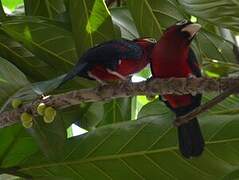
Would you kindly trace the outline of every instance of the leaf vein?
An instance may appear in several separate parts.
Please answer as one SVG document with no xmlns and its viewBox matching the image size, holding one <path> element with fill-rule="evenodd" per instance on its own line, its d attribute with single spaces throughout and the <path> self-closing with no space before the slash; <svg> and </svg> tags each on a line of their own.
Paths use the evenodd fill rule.
<svg viewBox="0 0 239 180">
<path fill-rule="evenodd" d="M 146 180 L 145 179 L 139 172 L 138 172 L 132 167 L 124 160 L 121 158 L 119 158 L 120 161 L 134 174 L 140 179 Z"/>
</svg>

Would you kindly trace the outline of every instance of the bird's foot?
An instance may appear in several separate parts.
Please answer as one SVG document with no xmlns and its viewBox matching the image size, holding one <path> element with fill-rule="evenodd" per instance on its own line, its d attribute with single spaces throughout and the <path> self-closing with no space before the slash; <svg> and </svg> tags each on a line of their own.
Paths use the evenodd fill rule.
<svg viewBox="0 0 239 180">
<path fill-rule="evenodd" d="M 112 75 L 116 76 L 120 79 L 124 81 L 125 81 L 128 79 L 119 73 L 115 71 L 109 70 L 111 69 L 106 69 L 108 73 L 112 74 Z"/>
<path fill-rule="evenodd" d="M 96 80 L 101 86 L 107 85 L 107 83 L 101 80 L 101 79 L 94 75 L 89 71 L 88 74 L 89 77 Z"/>
</svg>

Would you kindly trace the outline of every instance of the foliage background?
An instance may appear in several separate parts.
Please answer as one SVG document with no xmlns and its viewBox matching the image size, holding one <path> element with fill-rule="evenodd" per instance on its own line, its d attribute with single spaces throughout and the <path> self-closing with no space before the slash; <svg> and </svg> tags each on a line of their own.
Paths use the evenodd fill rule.
<svg viewBox="0 0 239 180">
<path fill-rule="evenodd" d="M 201 157 L 189 160 L 181 157 L 177 147 L 176 131 L 171 125 L 174 115 L 157 99 L 149 103 L 145 97 L 139 97 L 119 99 L 108 102 L 86 103 L 58 112 L 57 119 L 50 125 L 44 124 L 40 118 L 34 121 L 34 128 L 26 130 L 19 123 L 6 128 L 0 129 L 0 173 L 23 177 L 57 179 L 192 179 L 239 179 L 239 113 L 239 100 L 237 96 L 232 96 L 222 103 L 199 117 L 206 143 L 206 148 L 204 153 Z M 55 89 L 56 84 L 60 81 L 63 75 L 71 69 L 81 54 L 87 49 L 101 42 L 122 37 L 129 39 L 148 36 L 158 39 L 166 28 L 177 21 L 185 18 L 189 19 L 193 17 L 204 27 L 192 44 L 205 76 L 213 77 L 232 76 L 238 75 L 239 69 L 238 60 L 235 55 L 236 45 L 235 37 L 239 31 L 239 4 L 237 0 L 132 0 L 122 1 L 120 5 L 113 1 L 108 8 L 103 0 L 1 0 L 0 6 L 0 112 L 10 110 L 9 104 L 13 98 L 19 98 L 28 103 L 41 94 L 65 92 L 70 90 L 95 86 L 94 82 L 81 78 L 76 78 L 60 89 Z M 85 134 L 73 137 L 70 127 L 72 122 L 89 131 Z M 147 67 L 138 77 L 147 78 L 151 75 Z M 204 102 L 213 97 L 216 94 L 204 94 Z"/>
</svg>

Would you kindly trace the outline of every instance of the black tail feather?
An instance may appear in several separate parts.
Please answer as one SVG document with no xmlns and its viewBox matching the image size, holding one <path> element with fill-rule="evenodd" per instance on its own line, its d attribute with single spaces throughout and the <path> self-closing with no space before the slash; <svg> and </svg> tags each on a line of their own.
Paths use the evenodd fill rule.
<svg viewBox="0 0 239 180">
<path fill-rule="evenodd" d="M 61 86 L 69 80 L 73 79 L 74 77 L 81 74 L 83 70 L 84 71 L 88 65 L 88 63 L 80 63 L 82 64 L 78 64 L 67 74 L 66 75 L 60 83 L 58 87 L 59 87 Z"/>
<path fill-rule="evenodd" d="M 188 158 L 198 156 L 202 154 L 204 147 L 204 141 L 200 128 L 199 124 L 197 119 L 196 118 L 185 124 L 181 125 L 178 129 L 179 147 L 181 152 L 184 157 Z"/>
</svg>

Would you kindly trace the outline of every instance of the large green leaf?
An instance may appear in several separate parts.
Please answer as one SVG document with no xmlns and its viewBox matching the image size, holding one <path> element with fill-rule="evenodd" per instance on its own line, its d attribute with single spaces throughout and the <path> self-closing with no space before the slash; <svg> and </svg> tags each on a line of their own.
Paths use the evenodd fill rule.
<svg viewBox="0 0 239 180">
<path fill-rule="evenodd" d="M 238 1 L 230 0 L 232 1 L 224 0 L 216 0 L 218 1 L 212 0 L 206 0 L 208 1 L 202 0 L 178 0 L 178 1 L 184 8 L 189 14 L 194 15 L 219 26 L 223 26 L 229 29 L 236 30 L 234 31 L 239 31 L 239 5 Z"/>
<path fill-rule="evenodd" d="M 110 10 L 113 22 L 115 24 L 120 28 L 121 32 L 121 37 L 128 39 L 134 39 L 139 37 L 139 35 L 136 28 L 135 24 L 128 9 L 124 8 L 114 8 L 110 9 Z"/>
<path fill-rule="evenodd" d="M 197 36 L 197 42 L 199 47 L 199 51 L 203 57 L 204 60 L 210 61 L 214 60 L 218 61 L 234 63 L 238 63 L 237 62 L 234 52 L 233 54 L 233 43 L 230 42 L 217 35 L 207 31 L 202 30 Z"/>
<path fill-rule="evenodd" d="M 102 106 L 103 108 L 101 119 L 99 117 L 99 121 L 95 125 L 95 127 L 99 127 L 104 125 L 117 123 L 125 121 L 129 121 L 132 119 L 131 114 L 131 98 L 123 98 L 119 99 L 113 100 L 109 102 L 97 103 L 98 104 Z M 97 112 L 100 113 L 100 111 Z"/>
<path fill-rule="evenodd" d="M 24 0 L 25 8 L 26 15 L 31 16 L 41 16 L 46 17 L 50 19 L 54 19 L 64 12 L 65 12 L 66 8 L 65 7 L 64 0 L 43 0 L 45 1 L 39 0 Z"/>
<path fill-rule="evenodd" d="M 169 110 L 164 104 L 163 102 L 158 99 L 155 99 L 155 100 L 149 103 L 142 107 L 142 108 L 138 114 L 138 118 L 142 118 L 150 116 L 161 116 L 162 119 L 171 119 L 171 121 L 174 117 L 174 114 L 170 111 Z"/>
<path fill-rule="evenodd" d="M 93 129 L 95 124 L 98 122 L 98 118 L 101 118 L 101 116 L 98 110 L 101 108 L 94 103 L 82 103 L 82 104 L 71 107 L 64 109 L 61 110 L 62 114 L 62 116 L 65 121 L 66 126 L 68 127 L 73 123 L 74 123 L 84 129 L 89 130 Z"/>
<path fill-rule="evenodd" d="M 57 74 L 55 68 L 54 68 L 38 58 L 35 55 L 25 48 L 18 42 L 14 40 L 6 34 L 1 31 L 0 38 L 0 53 L 2 57 L 3 57 L 17 66 L 25 75 L 29 77 L 31 81 L 37 81 L 44 80 L 55 77 Z"/>
<path fill-rule="evenodd" d="M 56 117 L 52 123 L 48 124 L 43 121 L 43 117 L 39 117 L 34 120 L 33 128 L 29 131 L 31 134 L 35 139 L 45 156 L 53 161 L 62 158 L 62 148 L 65 144 L 66 139 L 67 137 L 67 133 L 66 129 L 69 127 L 65 126 L 64 120 L 62 116 L 62 112 L 58 111 Z M 66 119 L 65 119 L 66 122 L 68 120 Z"/>
<path fill-rule="evenodd" d="M 92 130 L 94 129 L 105 125 L 117 123 L 125 121 L 129 121 L 132 119 L 131 112 L 131 98 L 120 98 L 122 99 L 118 99 L 107 102 L 106 102 L 84 103 L 78 106 L 73 107 L 69 108 L 63 110 L 63 117 L 75 123 L 79 126 L 87 130 Z"/>
<path fill-rule="evenodd" d="M 73 41 L 71 32 L 67 31 L 66 29 L 56 25 L 55 21 L 48 21 L 41 18 L 32 18 L 23 17 L 19 18 L 11 18 L 3 22 L 0 28 L 14 39 L 20 42 L 22 42 L 25 47 L 38 57 L 45 61 L 48 64 L 54 68 L 58 75 L 62 74 L 64 72 L 68 71 L 75 63 L 77 59 L 74 42 Z"/>
<path fill-rule="evenodd" d="M 29 83 L 27 79 L 23 73 L 19 70 L 12 64 L 6 60 L 0 57 L 0 107 L 2 107 L 6 100 L 11 96 L 19 89 Z"/>
<path fill-rule="evenodd" d="M 238 116 L 209 116 L 205 115 L 200 118 L 203 131 L 206 142 L 206 146 L 205 151 L 201 157 L 188 160 L 183 158 L 178 151 L 176 133 L 175 128 L 173 128 L 170 120 L 163 115 L 152 115 L 135 121 L 103 127 L 84 135 L 70 139 L 65 147 L 64 160 L 57 162 L 51 162 L 36 154 L 21 165 L 20 172 L 28 174 L 34 177 L 44 177 L 53 178 L 58 176 L 79 179 L 93 179 L 97 176 L 97 179 L 186 179 L 191 178 L 200 180 L 204 179 L 206 180 L 219 179 L 237 169 L 239 165 L 238 160 L 239 140 L 237 130 L 239 127 Z M 160 109 L 165 106 L 159 106 Z"/>
<path fill-rule="evenodd" d="M 0 129 L 0 139 L 1 143 L 0 150 L 0 162 L 1 166 L 0 169 L 3 168 L 14 167 L 18 166 L 21 162 L 30 156 L 38 151 L 39 149 L 33 138 L 27 133 L 26 129 L 22 126 L 18 124 L 10 127 Z"/>
<path fill-rule="evenodd" d="M 114 38 L 114 30 L 113 25 L 110 14 L 104 2 L 104 0 L 70 0 L 70 13 L 73 32 L 74 35 L 74 39 L 76 43 L 77 51 L 79 56 L 86 50 L 91 47 L 92 47 L 97 44 Z"/>
<path fill-rule="evenodd" d="M 234 111 L 239 109 L 238 108 L 239 97 L 234 95 L 229 96 L 227 99 L 220 103 L 215 106 L 207 111 L 207 113 L 212 114 L 220 115 L 221 114 L 231 115 L 235 114 L 239 114 L 239 112 Z M 214 97 L 218 95 L 219 94 L 214 93 L 210 93 L 203 96 L 203 98 L 202 102 L 204 103 L 208 101 Z"/>
<path fill-rule="evenodd" d="M 145 37 L 153 37 L 157 39 L 161 36 L 163 29 L 164 28 L 170 25 L 175 22 L 175 18 L 177 20 L 179 20 L 185 17 L 179 12 L 177 5 L 174 0 L 173 1 L 163 0 L 154 1 L 152 0 L 130 0 L 132 1 L 127 1 L 127 5 L 131 13 L 134 20 L 140 36 Z"/>
</svg>

